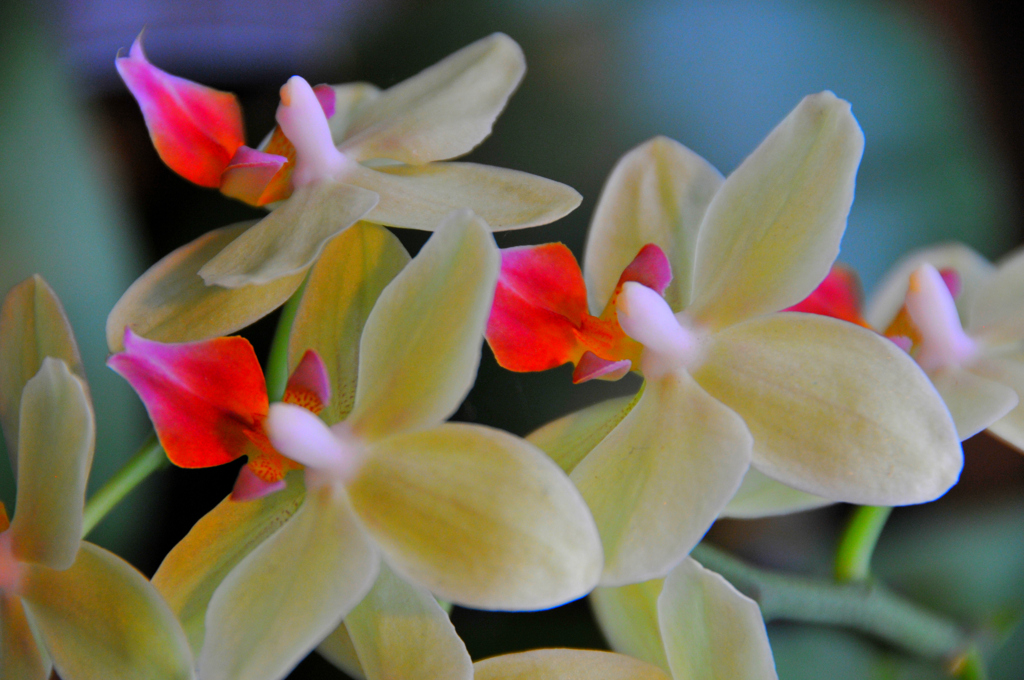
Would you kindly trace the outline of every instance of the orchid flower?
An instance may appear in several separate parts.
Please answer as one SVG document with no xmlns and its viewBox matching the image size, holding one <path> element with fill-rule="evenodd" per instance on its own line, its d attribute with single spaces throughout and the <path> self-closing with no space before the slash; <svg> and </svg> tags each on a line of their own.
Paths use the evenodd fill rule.
<svg viewBox="0 0 1024 680">
<path fill-rule="evenodd" d="M 148 63 L 137 38 L 127 56 L 117 58 L 117 68 L 140 105 L 156 150 L 169 166 L 187 179 L 257 205 L 288 200 L 210 257 L 197 271 L 207 284 L 231 288 L 268 283 L 306 270 L 322 251 L 327 241 L 360 219 L 391 226 L 431 230 L 452 209 L 474 209 L 495 231 L 546 224 L 567 214 L 579 204 L 580 196 L 568 186 L 521 172 L 469 163 L 440 162 L 468 153 L 486 137 L 526 69 L 521 49 L 507 35 L 495 34 L 470 45 L 415 76 L 382 92 L 367 84 L 313 87 L 296 75 L 282 87 L 276 127 L 260 150 L 245 146 L 239 107 L 235 97 L 168 74 Z"/>
<path fill-rule="evenodd" d="M 726 180 L 691 150 L 659 137 L 629 152 L 612 171 L 596 210 L 586 250 L 586 271 L 581 275 L 570 255 L 551 245 L 506 252 L 487 337 L 500 364 L 522 370 L 535 354 L 577 362 L 576 377 L 619 374 L 624 363 L 646 378 L 641 394 L 591 407 L 550 424 L 528 437 L 568 471 L 594 514 L 606 552 L 602 585 L 623 585 L 662 576 L 680 562 L 725 507 L 751 466 L 771 479 L 815 496 L 862 504 L 895 505 L 925 502 L 942 494 L 958 479 L 963 454 L 947 409 L 922 371 L 898 347 L 862 327 L 814 314 L 779 312 L 805 299 L 826 276 L 836 256 L 851 201 L 864 138 L 846 102 L 824 93 L 807 97 Z"/>
<path fill-rule="evenodd" d="M 986 429 L 1019 450 L 1024 450 L 1024 409 L 1019 398 L 1024 392 L 1024 308 L 1021 304 L 1024 282 L 1024 251 L 1013 253 L 995 267 L 964 244 L 948 244 L 909 255 L 886 276 L 865 315 L 874 326 L 903 344 L 928 374 L 952 413 L 961 440 Z"/>
<path fill-rule="evenodd" d="M 368 224 L 346 232 L 311 272 L 293 327 L 289 355 L 297 357 L 312 349 L 323 355 L 338 406 L 321 412 L 327 422 L 296 403 L 271 404 L 262 427 L 274 449 L 303 468 L 302 481 L 251 504 L 224 502 L 169 554 L 154 580 L 200 648 L 199 673 L 203 680 L 280 678 L 345 619 L 366 596 L 386 565 L 397 577 L 448 600 L 471 607 L 497 609 L 534 609 L 554 606 L 586 594 L 596 585 L 602 563 L 599 539 L 587 506 L 564 473 L 539 450 L 515 436 L 481 426 L 442 423 L 454 412 L 473 383 L 500 258 L 486 225 L 467 210 L 450 215 L 411 263 L 392 234 Z M 343 320 L 355 318 L 355 334 Z M 348 272 L 336 265 L 347 258 Z"/>
<path fill-rule="evenodd" d="M 86 484 L 94 449 L 95 423 L 87 386 L 81 376 L 77 348 L 58 299 L 41 278 L 35 277 L 15 287 L 6 298 L 0 318 L 0 380 L 3 396 L 0 408 L 9 449 L 17 461 L 17 506 L 11 522 L 0 503 L 0 677 L 21 680 L 48 680 L 53 669 L 65 680 L 99 680 L 109 678 L 192 679 L 192 656 L 181 627 L 166 604 L 145 577 L 113 553 L 81 540 Z"/>
</svg>

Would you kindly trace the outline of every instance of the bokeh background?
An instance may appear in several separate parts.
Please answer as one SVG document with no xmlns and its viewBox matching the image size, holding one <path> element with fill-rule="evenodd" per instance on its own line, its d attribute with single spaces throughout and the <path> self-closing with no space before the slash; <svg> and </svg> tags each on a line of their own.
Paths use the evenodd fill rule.
<svg viewBox="0 0 1024 680">
<path fill-rule="evenodd" d="M 868 291 L 902 252 L 937 241 L 962 240 L 994 259 L 1021 242 L 1024 177 L 1024 21 L 1011 4 L 992 0 L 583 0 L 329 1 L 5 0 L 0 12 L 0 290 L 38 271 L 53 285 L 67 308 L 82 348 L 100 425 L 91 489 L 103 484 L 149 433 L 144 411 L 129 386 L 105 367 L 104 320 L 110 308 L 135 277 L 157 259 L 210 229 L 260 213 L 190 184 L 163 167 L 152 148 L 140 113 L 113 69 L 113 59 L 145 26 L 147 52 L 154 63 L 173 73 L 239 94 L 252 141 L 271 129 L 279 85 L 295 72 L 314 82 L 365 80 L 386 88 L 491 31 L 505 31 L 523 45 L 529 69 L 524 83 L 472 160 L 532 172 L 573 185 L 585 198 L 580 209 L 554 225 L 497 236 L 501 246 L 560 240 L 581 254 L 588 222 L 605 177 L 621 154 L 658 133 L 678 139 L 728 174 L 805 94 L 827 89 L 850 101 L 868 140 L 841 258 L 859 269 Z M 1011 622 L 1024 608 L 1024 457 L 982 434 L 966 444 L 967 462 L 961 484 L 937 503 L 896 511 L 879 548 L 876 571 L 901 591 L 973 625 Z M 229 491 L 236 469 L 169 471 L 152 478 L 101 524 L 91 538 L 127 557 L 148 575 L 189 527 Z M 635 383 L 571 385 L 569 369 L 520 376 L 501 371 L 486 350 L 479 381 L 456 417 L 524 433 L 575 408 L 636 387 Z M 939 678 L 942 672 L 846 632 L 781 624 L 769 628 L 781 679 Z M 841 506 L 774 520 L 720 522 L 710 538 L 763 565 L 825 575 L 847 507 Z M 475 657 L 541 646 L 604 646 L 584 601 L 557 610 L 530 614 L 487 614 L 456 609 L 452 617 Z M 1024 633 L 1019 629 L 992 659 L 994 679 L 1024 678 Z M 344 678 L 314 654 L 293 673 L 294 678 Z M 244 332 L 264 358 L 275 321 L 272 316 Z M 14 495 L 10 471 L 0 463 L 0 498 L 11 507 Z M 414 253 L 426 236 L 408 231 L 400 235 Z"/>
</svg>

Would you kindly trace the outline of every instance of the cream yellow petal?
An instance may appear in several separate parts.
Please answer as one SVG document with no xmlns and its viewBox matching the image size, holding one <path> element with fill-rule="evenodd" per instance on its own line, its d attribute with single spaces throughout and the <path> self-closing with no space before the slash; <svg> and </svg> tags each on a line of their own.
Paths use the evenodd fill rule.
<svg viewBox="0 0 1024 680">
<path fill-rule="evenodd" d="M 726 180 L 708 206 L 696 245 L 691 315 L 699 321 L 719 328 L 757 315 L 786 308 L 804 299 L 826 277 L 838 251 L 854 192 L 855 177 L 863 149 L 863 135 L 846 102 L 827 92 L 806 97 Z"/>
<path fill-rule="evenodd" d="M 263 498 L 251 501 L 239 502 L 226 498 L 196 523 L 185 537 L 167 554 L 151 581 L 181 622 L 193 651 L 198 655 L 202 648 L 205 632 L 205 616 L 210 599 L 217 588 L 236 565 L 279 528 L 297 511 L 305 496 L 301 472 L 289 475 L 286 488 Z"/>
<path fill-rule="evenodd" d="M 482 344 L 482 338 L 495 288 L 500 258 L 495 242 L 482 221 L 466 210 L 448 216 L 413 261 L 383 290 L 367 320 L 361 340 L 355 406 L 348 422 L 357 434 L 369 438 L 385 436 L 400 431 L 433 426 L 454 413 L 475 380 Z"/>
<path fill-rule="evenodd" d="M 868 505 L 899 505 L 924 502 L 940 496 L 957 480 L 962 464 L 962 452 L 950 414 L 929 380 L 909 356 L 890 341 L 861 327 L 818 315 L 785 313 L 747 321 L 712 336 L 705 348 L 705 362 L 693 375 L 707 391 L 741 415 L 754 437 L 753 464 L 769 476 L 796 488 L 835 500 Z"/>
<path fill-rule="evenodd" d="M 83 542 L 74 565 L 63 572 L 41 567 L 31 569 L 25 581 L 23 600 L 46 645 L 57 672 L 64 678 L 129 678 L 141 680 L 187 680 L 193 678 L 193 658 L 184 634 L 169 608 L 145 577 L 117 556 L 87 542 Z"/>
<path fill-rule="evenodd" d="M 40 275 L 34 275 L 11 289 L 0 308 L 0 419 L 13 469 L 17 471 L 18 430 L 22 392 L 26 383 L 38 372 L 47 356 L 63 360 L 74 374 L 85 380 L 84 370 L 78 348 L 62 305 L 54 292 Z"/>
<path fill-rule="evenodd" d="M 428 591 L 403 580 L 382 564 L 376 583 L 367 595 L 345 619 L 345 626 L 356 649 L 366 680 L 473 680 L 472 662 L 464 644 L 457 634 L 447 614 Z"/>
<path fill-rule="evenodd" d="M 385 228 L 361 221 L 330 241 L 311 271 L 293 324 L 289 342 L 289 369 L 293 371 L 307 350 L 315 350 L 324 362 L 331 384 L 331 399 L 320 416 L 329 424 L 340 421 L 351 411 L 355 397 L 360 338 L 367 318 L 382 290 L 409 261 L 409 255 L 395 236 Z"/>
<path fill-rule="evenodd" d="M 747 472 L 738 490 L 720 515 L 722 517 L 747 519 L 783 515 L 817 508 L 832 504 L 834 501 L 790 487 L 767 476 L 752 466 Z"/>
<path fill-rule="evenodd" d="M 950 411 L 960 439 L 965 440 L 983 430 L 1012 411 L 1017 405 L 1019 401 L 1017 393 L 1010 387 L 960 368 L 949 368 L 930 375 L 932 382 Z"/>
<path fill-rule="evenodd" d="M 622 655 L 604 651 L 563 649 L 543 649 L 488 658 L 474 664 L 475 680 L 669 680 L 668 676 L 660 669 L 644 662 Z"/>
<path fill-rule="evenodd" d="M 1018 352 L 996 356 L 984 357 L 970 367 L 971 371 L 980 376 L 1000 383 L 1013 389 L 1019 397 L 1024 394 L 1024 355 Z M 1024 403 L 1018 402 L 1017 406 L 1004 416 L 988 427 L 989 431 L 1020 451 L 1024 452 Z"/>
<path fill-rule="evenodd" d="M 83 381 L 71 373 L 63 360 L 47 357 L 39 371 L 26 385 L 22 396 L 21 409 L 16 511 L 10 527 L 13 553 L 20 561 L 43 565 L 55 569 L 67 569 L 74 562 L 81 540 L 86 486 L 95 444 L 95 416 Z"/>
<path fill-rule="evenodd" d="M 673 280 L 663 295 L 674 310 L 680 310 L 689 305 L 697 234 L 709 203 L 723 181 L 719 172 L 705 160 L 679 143 L 665 137 L 656 137 L 630 151 L 618 161 L 602 190 L 589 231 L 584 259 L 584 272 L 591 311 L 599 315 L 613 293 L 622 272 L 645 244 L 657 244 L 666 254 L 672 266 Z"/>
<path fill-rule="evenodd" d="M 626 417 L 639 400 L 641 392 L 633 397 L 622 397 L 601 402 L 562 417 L 543 426 L 525 438 L 542 450 L 558 464 L 566 473 L 570 473 L 585 456 Z"/>
<path fill-rule="evenodd" d="M 1024 250 L 1019 250 L 1000 262 L 994 272 L 978 285 L 977 290 L 971 298 L 967 312 L 970 334 L 980 336 L 992 341 L 1018 341 L 1024 338 Z"/>
<path fill-rule="evenodd" d="M 588 509 L 567 477 L 542 452 L 521 439 L 498 430 L 466 424 L 448 424 L 429 430 L 387 438 L 376 443 L 349 489 L 355 509 L 397 573 L 449 601 L 474 608 L 524 610 L 547 608 L 584 596 L 596 585 L 602 564 L 599 539 Z"/>
<path fill-rule="evenodd" d="M 693 559 L 687 558 L 667 576 L 657 604 L 662 636 L 674 680 L 776 680 L 777 676 L 763 618 L 757 603 L 739 592 L 720 575 L 704 568 Z"/>
<path fill-rule="evenodd" d="M 199 675 L 205 680 L 280 680 L 341 622 L 342 618 L 363 598 L 375 580 L 380 558 L 353 516 L 343 490 L 327 487 L 310 489 L 301 508 L 277 531 L 259 545 L 227 575 L 210 600 L 206 618 L 206 636 L 199 662 Z"/>
<path fill-rule="evenodd" d="M 348 634 L 346 626 L 342 623 L 319 644 L 316 649 L 318 653 L 335 666 L 351 677 L 357 680 L 365 680 L 366 676 L 359 662 L 358 655 Z"/>
<path fill-rule="evenodd" d="M 321 181 L 298 189 L 274 211 L 236 238 L 198 270 L 206 284 L 232 288 L 269 283 L 281 278 L 305 272 L 321 253 L 329 240 L 365 216 L 377 203 L 378 197 L 372 192 L 332 181 Z"/>
<path fill-rule="evenodd" d="M 469 208 L 486 221 L 492 231 L 501 231 L 548 224 L 566 215 L 579 205 L 582 196 L 565 184 L 520 171 L 471 163 L 448 162 L 417 166 L 384 166 L 373 169 L 357 166 L 346 172 L 343 181 L 377 193 L 381 201 L 365 219 L 369 221 L 390 226 L 428 230 L 434 230 L 442 219 L 454 209 Z"/>
<path fill-rule="evenodd" d="M 49 680 L 52 665 L 45 653 L 41 650 L 31 628 L 21 601 L 18 597 L 0 593 L 0 680 Z"/>
<path fill-rule="evenodd" d="M 336 145 L 341 143 L 354 120 L 375 100 L 380 96 L 381 92 L 377 87 L 369 83 L 361 82 L 356 82 L 331 86 L 335 94 L 335 113 L 328 121 L 332 139 Z"/>
<path fill-rule="evenodd" d="M 994 266 L 968 246 L 960 243 L 947 243 L 911 253 L 895 264 L 877 286 L 866 306 L 864 317 L 876 330 L 884 331 L 894 319 L 904 303 L 911 273 L 924 263 L 932 264 L 936 269 L 952 268 L 958 273 L 961 283 L 961 294 L 955 299 L 962 320 L 967 321 L 970 301 L 984 281 L 992 275 Z"/>
<path fill-rule="evenodd" d="M 661 637 L 657 603 L 663 587 L 663 578 L 619 587 L 601 587 L 594 590 L 590 597 L 590 603 L 602 632 L 612 648 L 616 651 L 645 661 L 669 672 L 669 667 Z"/>
<path fill-rule="evenodd" d="M 364 106 L 348 128 L 339 147 L 342 152 L 359 161 L 384 158 L 415 165 L 452 158 L 467 153 L 489 135 L 493 124 L 525 72 L 525 59 L 519 46 L 507 35 L 495 33 L 462 49 L 416 75 L 386 90 Z"/>
<path fill-rule="evenodd" d="M 217 229 L 174 251 L 154 265 L 127 289 L 108 316 L 106 327 L 107 344 L 111 352 L 122 352 L 125 328 L 130 327 L 138 335 L 163 342 L 186 342 L 204 340 L 230 334 L 249 325 L 282 305 L 300 285 L 304 277 L 304 272 L 280 278 L 269 283 L 233 289 L 206 285 L 197 272 L 244 233 L 253 223 L 245 222 Z"/>
<path fill-rule="evenodd" d="M 648 382 L 638 404 L 573 471 L 571 477 L 594 514 L 604 548 L 605 568 L 600 585 L 624 585 L 663 576 L 699 541 L 737 489 L 750 461 L 751 437 L 740 417 L 706 393 L 686 373 L 669 374 L 661 379 Z"/>
</svg>

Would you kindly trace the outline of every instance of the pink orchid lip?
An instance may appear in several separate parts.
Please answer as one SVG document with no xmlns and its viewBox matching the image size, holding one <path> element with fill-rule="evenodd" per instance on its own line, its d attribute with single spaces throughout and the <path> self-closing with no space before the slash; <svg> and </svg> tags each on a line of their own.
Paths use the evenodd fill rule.
<svg viewBox="0 0 1024 680">
<path fill-rule="evenodd" d="M 633 363 L 629 360 L 612 361 L 600 358 L 591 351 L 584 352 L 573 373 L 573 383 L 578 384 L 594 379 L 613 381 L 619 380 L 629 372 Z"/>
<path fill-rule="evenodd" d="M 266 190 L 274 178 L 287 163 L 289 158 L 279 155 L 266 153 L 243 145 L 238 149 L 221 176 L 220 191 L 227 196 L 238 199 L 251 205 L 259 205 Z"/>
<path fill-rule="evenodd" d="M 0 533 L 0 594 L 18 595 L 27 568 L 15 557 L 13 546 L 13 537 L 9 529 Z"/>
<path fill-rule="evenodd" d="M 254 473 L 249 465 L 242 465 L 230 496 L 231 500 L 241 502 L 256 500 L 272 494 L 286 488 L 286 483 L 283 479 L 278 481 L 270 482 L 263 480 Z"/>
</svg>

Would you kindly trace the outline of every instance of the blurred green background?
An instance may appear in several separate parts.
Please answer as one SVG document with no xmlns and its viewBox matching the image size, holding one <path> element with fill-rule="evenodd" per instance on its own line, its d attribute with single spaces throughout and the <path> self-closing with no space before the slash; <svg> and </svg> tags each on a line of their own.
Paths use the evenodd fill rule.
<svg viewBox="0 0 1024 680">
<path fill-rule="evenodd" d="M 287 3 L 96 0 L 7 1 L 0 9 L 0 285 L 4 290 L 36 271 L 60 294 L 77 333 L 97 408 L 99 436 L 91 489 L 105 481 L 136 448 L 149 431 L 143 409 L 128 386 L 105 367 L 105 315 L 130 282 L 155 260 L 209 229 L 260 213 L 189 184 L 163 167 L 153 150 L 137 107 L 115 75 L 112 58 L 145 26 L 147 54 L 162 69 L 240 94 L 252 142 L 272 126 L 279 84 L 296 72 L 315 82 L 366 80 L 386 88 L 489 32 L 505 31 L 523 45 L 529 69 L 524 83 L 473 160 L 532 172 L 570 184 L 585 196 L 581 208 L 555 225 L 497 236 L 501 246 L 560 240 L 581 254 L 586 227 L 604 179 L 622 153 L 658 133 L 678 139 L 728 174 L 805 94 L 827 89 L 852 102 L 867 142 L 841 259 L 857 267 L 869 288 L 902 252 L 934 241 L 961 239 L 993 259 L 1020 243 L 1024 153 L 1024 89 L 1021 53 L 1024 22 L 1006 3 L 972 0 L 552 1 L 535 0 L 424 2 L 385 0 Z M 897 511 L 879 549 L 878 571 L 904 592 L 970 623 L 1010 620 L 1024 608 L 1024 458 L 983 435 L 967 443 L 968 461 L 961 485 L 937 504 Z M 229 491 L 235 470 L 165 472 L 132 495 L 92 535 L 149 573 L 192 523 Z M 580 406 L 636 387 L 635 381 L 571 386 L 569 369 L 522 375 L 500 371 L 486 351 L 479 382 L 456 417 L 523 433 Z M 941 672 L 841 631 L 772 625 L 772 639 L 782 679 L 941 678 Z M 719 523 L 712 538 L 761 564 L 825 574 L 846 508 L 833 508 L 771 521 Z M 536 646 L 602 646 L 584 602 L 550 612 L 510 615 L 456 611 L 453 618 L 475 657 Z M 992 677 L 1012 680 L 1024 676 L 1024 637 L 1019 630 L 994 660 Z M 295 671 L 294 678 L 343 677 L 314 655 Z M 246 332 L 264 357 L 275 320 L 269 317 Z M 11 506 L 14 493 L 9 469 L 0 463 L 0 498 Z M 425 234 L 402 233 L 412 251 L 425 241 Z"/>
</svg>

